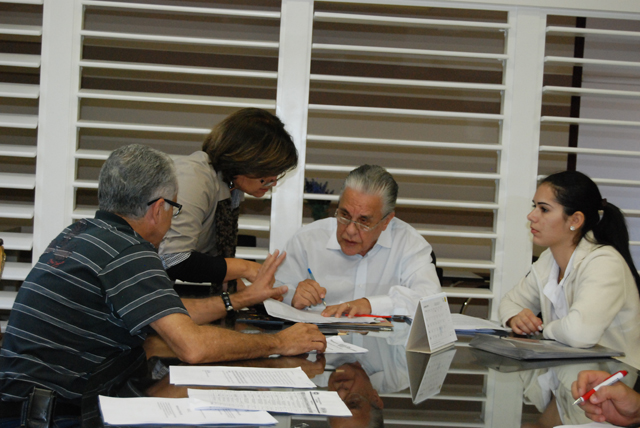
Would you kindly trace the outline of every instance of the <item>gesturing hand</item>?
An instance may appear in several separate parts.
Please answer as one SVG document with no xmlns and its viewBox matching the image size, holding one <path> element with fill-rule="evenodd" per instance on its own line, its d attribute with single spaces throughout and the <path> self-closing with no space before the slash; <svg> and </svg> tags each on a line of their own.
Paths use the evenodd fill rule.
<svg viewBox="0 0 640 428">
<path fill-rule="evenodd" d="M 283 286 L 273 288 L 275 281 L 275 273 L 277 269 L 282 263 L 287 255 L 284 251 L 280 256 L 278 249 L 271 254 L 269 254 L 256 275 L 256 279 L 251 286 L 246 287 L 243 291 L 238 293 L 246 300 L 245 306 L 249 306 L 255 304 L 260 303 L 269 298 L 282 299 L 282 297 L 287 291 L 289 287 Z"/>
</svg>

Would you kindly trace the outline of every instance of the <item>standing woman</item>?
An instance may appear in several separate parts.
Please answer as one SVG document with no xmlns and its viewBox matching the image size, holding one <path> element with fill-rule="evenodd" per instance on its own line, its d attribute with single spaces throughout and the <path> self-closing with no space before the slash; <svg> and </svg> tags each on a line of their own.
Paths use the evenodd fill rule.
<svg viewBox="0 0 640 428">
<path fill-rule="evenodd" d="M 639 294 L 640 278 L 632 260 L 628 243 L 629 237 L 623 215 L 617 207 L 603 199 L 597 186 L 589 177 L 577 171 L 565 171 L 548 176 L 539 184 L 533 200 L 533 209 L 528 216 L 534 243 L 548 248 L 533 265 L 526 277 L 502 299 L 499 309 L 499 317 L 503 324 L 512 328 L 515 334 L 530 334 L 542 331 L 545 338 L 553 339 L 571 346 L 584 348 L 598 344 L 622 351 L 637 362 L 640 358 L 640 299 Z M 535 315 L 542 312 L 542 320 Z"/>
<path fill-rule="evenodd" d="M 213 128 L 203 143 L 202 151 L 198 151 L 175 162 L 179 184 L 178 201 L 183 207 L 180 216 L 174 218 L 171 226 L 160 246 L 159 252 L 170 278 L 193 282 L 212 282 L 211 292 L 218 291 L 223 283 L 228 283 L 230 292 L 234 287 L 234 280 L 245 278 L 253 282 L 261 265 L 257 263 L 234 258 L 237 241 L 239 205 L 246 193 L 260 198 L 283 177 L 285 173 L 296 167 L 298 157 L 295 145 L 280 119 L 267 111 L 255 108 L 246 108 L 233 113 Z"/>
</svg>

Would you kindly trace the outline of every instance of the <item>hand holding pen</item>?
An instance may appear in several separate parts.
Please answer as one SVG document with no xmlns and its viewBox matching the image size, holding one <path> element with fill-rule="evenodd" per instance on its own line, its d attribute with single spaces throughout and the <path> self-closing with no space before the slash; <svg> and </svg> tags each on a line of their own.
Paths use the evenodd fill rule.
<svg viewBox="0 0 640 428">
<path fill-rule="evenodd" d="M 609 386 L 614 384 L 620 380 L 628 374 L 628 372 L 624 370 L 621 370 L 610 376 L 596 386 L 592 388 L 584 394 L 574 401 L 573 405 L 583 403 L 589 399 L 593 394 L 601 388 L 605 386 Z"/>
<path fill-rule="evenodd" d="M 614 425 L 621 426 L 627 426 L 640 424 L 640 395 L 622 382 L 618 382 L 610 386 L 602 387 L 588 399 L 580 405 L 587 417 L 596 422 L 608 422 Z M 573 382 L 571 390 L 573 397 L 577 397 L 589 390 L 592 386 L 596 386 L 604 380 L 611 376 L 608 372 L 587 370 L 579 372 L 577 380 Z"/>
<path fill-rule="evenodd" d="M 309 269 L 310 278 L 302 281 L 298 285 L 292 300 L 291 305 L 297 309 L 305 309 L 306 307 L 313 306 L 323 303 L 324 298 L 327 290 L 319 285 L 315 280 L 310 270 Z"/>
<path fill-rule="evenodd" d="M 308 268 L 308 272 L 311 280 L 317 282 L 310 268 Z M 324 296 L 321 296 L 322 302 L 323 303 L 325 307 L 327 307 L 326 300 L 325 302 Z"/>
</svg>

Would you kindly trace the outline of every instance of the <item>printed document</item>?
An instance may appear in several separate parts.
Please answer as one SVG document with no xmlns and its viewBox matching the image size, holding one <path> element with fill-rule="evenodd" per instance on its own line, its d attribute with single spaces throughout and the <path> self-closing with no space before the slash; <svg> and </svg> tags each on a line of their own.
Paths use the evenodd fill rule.
<svg viewBox="0 0 640 428">
<path fill-rule="evenodd" d="M 170 366 L 170 383 L 177 385 L 222 386 L 229 387 L 275 387 L 298 388 L 315 388 L 316 386 L 308 377 L 300 367 L 283 369 L 277 368 L 263 368 L 216 366 Z"/>
<path fill-rule="evenodd" d="M 317 324 L 342 323 L 356 323 L 360 324 L 367 323 L 373 323 L 377 322 L 377 318 L 363 317 L 359 317 L 349 318 L 344 316 L 339 318 L 331 317 L 325 317 L 321 315 L 322 310 L 299 310 L 287 304 L 272 299 L 268 299 L 263 302 L 267 313 L 271 316 L 295 322 L 301 322 Z"/>
<path fill-rule="evenodd" d="M 344 342 L 340 336 L 327 336 L 327 346 L 324 354 L 337 354 L 360 353 L 364 353 L 368 352 L 368 350 L 359 346 Z"/>
<path fill-rule="evenodd" d="M 193 400 L 188 398 L 173 399 L 165 398 L 138 397 L 134 398 L 118 398 L 99 396 L 100 406 L 105 423 L 111 425 L 141 425 L 145 424 L 178 425 L 231 425 L 273 425 L 278 421 L 265 411 L 241 411 L 229 409 L 219 410 L 196 410 L 192 408 Z"/>
<path fill-rule="evenodd" d="M 503 331 L 508 332 L 512 329 L 503 327 L 497 322 L 483 319 L 462 314 L 451 314 L 452 319 L 455 331 L 480 332 L 484 332 L 489 333 L 495 331 Z"/>
<path fill-rule="evenodd" d="M 188 389 L 189 398 L 195 399 L 194 407 L 201 410 L 210 409 L 230 409 L 261 410 L 282 413 L 333 416 L 352 416 L 350 411 L 335 391 L 296 391 L 290 392 L 268 391 L 249 391 Z"/>
</svg>

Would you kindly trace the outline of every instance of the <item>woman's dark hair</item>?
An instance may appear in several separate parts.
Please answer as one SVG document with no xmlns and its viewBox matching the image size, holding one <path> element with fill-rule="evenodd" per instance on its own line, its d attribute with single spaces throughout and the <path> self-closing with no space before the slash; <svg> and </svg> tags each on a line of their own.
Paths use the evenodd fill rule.
<svg viewBox="0 0 640 428">
<path fill-rule="evenodd" d="M 550 175 L 541 181 L 539 185 L 548 184 L 553 189 L 556 199 L 563 207 L 565 215 L 570 216 L 579 211 L 584 215 L 584 222 L 577 237 L 576 245 L 591 230 L 596 244 L 613 246 L 622 256 L 627 263 L 635 279 L 636 285 L 640 291 L 640 277 L 632 259 L 629 247 L 629 236 L 624 216 L 619 208 L 603 199 L 597 185 L 586 175 L 577 171 L 564 171 Z"/>
<path fill-rule="evenodd" d="M 233 113 L 214 127 L 203 143 L 202 150 L 207 153 L 216 172 L 221 172 L 224 180 L 229 183 L 237 175 L 244 175 L 253 178 L 277 176 L 296 167 L 298 159 L 298 154 L 292 139 L 288 132 L 284 129 L 284 125 L 278 117 L 264 110 L 256 108 L 246 108 Z"/>
</svg>

